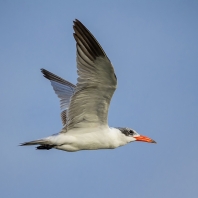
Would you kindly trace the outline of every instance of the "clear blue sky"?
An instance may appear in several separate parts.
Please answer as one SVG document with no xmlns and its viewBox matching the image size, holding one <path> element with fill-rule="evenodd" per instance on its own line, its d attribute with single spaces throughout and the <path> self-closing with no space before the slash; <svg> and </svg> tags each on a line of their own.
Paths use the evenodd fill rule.
<svg viewBox="0 0 198 198">
<path fill-rule="evenodd" d="M 104 0 L 97 1 L 89 0 L 55 0 L 30 1 L 24 0 L 0 0 L 0 88 L 1 92 L 0 107 L 0 135 L 1 139 L 0 148 L 1 157 L 0 170 L 0 197 L 11 198 L 60 197 L 113 198 L 146 198 L 165 198 L 169 197 L 180 198 L 194 198 L 198 197 L 198 94 L 198 1 L 166 0 L 162 1 L 146 0 L 135 1 L 131 0 L 126 1 Z M 76 18 L 81 20 L 84 24 L 94 35 L 101 44 L 114 66 L 118 80 L 118 88 L 111 103 L 109 115 L 109 126 L 129 126 L 141 134 L 146 135 L 156 140 L 158 144 L 151 144 L 136 142 L 114 150 L 84 151 L 69 153 L 57 150 L 43 151 L 38 151 L 33 147 L 18 147 L 19 143 L 47 136 L 58 132 L 61 128 L 59 102 L 50 84 L 41 74 L 40 68 L 44 68 L 74 83 L 77 79 L 75 58 L 76 54 L 73 36 L 72 21 Z"/>
</svg>

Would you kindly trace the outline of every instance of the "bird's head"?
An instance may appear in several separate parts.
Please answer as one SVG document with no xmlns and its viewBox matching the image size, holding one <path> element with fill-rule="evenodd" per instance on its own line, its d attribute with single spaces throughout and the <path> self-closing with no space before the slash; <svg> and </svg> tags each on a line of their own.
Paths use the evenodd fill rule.
<svg viewBox="0 0 198 198">
<path fill-rule="evenodd" d="M 135 130 L 128 128 L 119 128 L 121 127 L 117 128 L 127 137 L 128 142 L 139 141 L 150 143 L 155 143 L 157 142 L 152 139 L 146 136 L 141 135 L 136 132 Z"/>
</svg>

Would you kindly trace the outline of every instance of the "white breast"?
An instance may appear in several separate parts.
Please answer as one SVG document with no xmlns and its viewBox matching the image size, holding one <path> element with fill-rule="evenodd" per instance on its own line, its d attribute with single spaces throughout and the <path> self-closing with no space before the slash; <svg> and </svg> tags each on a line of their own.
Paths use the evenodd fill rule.
<svg viewBox="0 0 198 198">
<path fill-rule="evenodd" d="M 91 128 L 87 128 L 73 129 L 69 131 L 66 133 L 61 133 L 56 136 L 53 141 L 55 141 L 58 146 L 55 147 L 58 149 L 68 151 L 88 150 L 107 149 L 112 149 L 117 147 L 122 146 L 128 143 L 128 141 L 125 135 L 121 133 L 118 129 L 114 128 L 110 128 L 107 126 L 102 126 L 104 127 Z"/>
</svg>

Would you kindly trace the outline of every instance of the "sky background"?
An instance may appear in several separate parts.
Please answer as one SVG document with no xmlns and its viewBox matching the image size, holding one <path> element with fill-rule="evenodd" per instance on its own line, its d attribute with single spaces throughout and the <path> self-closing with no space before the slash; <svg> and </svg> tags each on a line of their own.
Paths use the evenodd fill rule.
<svg viewBox="0 0 198 198">
<path fill-rule="evenodd" d="M 166 0 L 162 1 L 104 0 L 97 1 L 89 0 L 41 0 L 28 1 L 24 0 L 0 0 L 0 100 L 0 197 L 11 198 L 60 197 L 113 198 L 165 198 L 169 197 L 180 198 L 198 198 L 198 45 L 198 1 Z M 118 80 L 118 86 L 111 103 L 109 114 L 109 125 L 131 127 L 141 134 L 149 136 L 159 143 L 151 144 L 137 142 L 112 150 L 84 151 L 71 153 L 57 150 L 38 151 L 33 147 L 18 147 L 19 143 L 44 137 L 59 132 L 61 128 L 59 101 L 52 88 L 49 81 L 42 76 L 39 68 L 44 68 L 66 79 L 72 83 L 76 83 L 76 51 L 73 36 L 72 22 L 75 18 L 79 19 L 93 34 L 100 43 L 113 64 Z"/>
</svg>

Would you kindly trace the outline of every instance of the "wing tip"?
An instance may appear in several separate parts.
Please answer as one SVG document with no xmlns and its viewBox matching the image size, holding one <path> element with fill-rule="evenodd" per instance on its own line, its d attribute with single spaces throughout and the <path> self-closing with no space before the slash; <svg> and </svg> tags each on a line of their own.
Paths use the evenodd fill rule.
<svg viewBox="0 0 198 198">
<path fill-rule="evenodd" d="M 40 69 L 43 74 L 43 76 L 47 79 L 51 81 L 54 81 L 59 83 L 70 87 L 75 88 L 76 86 L 68 81 L 52 73 L 45 69 L 42 68 Z"/>
<path fill-rule="evenodd" d="M 47 70 L 43 68 L 40 69 L 44 77 L 48 79 L 49 80 L 51 80 L 50 75 L 54 75 L 52 73 Z"/>
<path fill-rule="evenodd" d="M 100 56 L 108 58 L 105 52 L 97 40 L 93 35 L 85 26 L 82 22 L 77 19 L 76 18 L 73 22 L 73 28 L 75 33 L 74 34 L 74 38 L 81 49 L 81 44 L 79 43 L 82 43 L 85 49 L 86 49 L 85 51 L 82 47 L 82 51 L 85 53 L 87 50 L 89 55 L 90 53 L 92 57 L 94 55 L 95 58 Z"/>
</svg>

